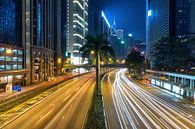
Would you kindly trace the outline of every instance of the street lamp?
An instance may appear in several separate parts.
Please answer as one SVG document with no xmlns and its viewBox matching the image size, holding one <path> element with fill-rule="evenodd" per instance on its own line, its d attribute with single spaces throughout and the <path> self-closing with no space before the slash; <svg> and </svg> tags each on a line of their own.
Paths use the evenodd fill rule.
<svg viewBox="0 0 195 129">
<path fill-rule="evenodd" d="M 58 58 L 58 64 L 61 64 L 62 60 L 61 58 Z"/>
<path fill-rule="evenodd" d="M 93 50 L 90 52 L 92 56 L 93 55 L 94 55 L 95 52 Z"/>
<path fill-rule="evenodd" d="M 110 63 L 112 60 L 110 57 L 109 59 Z"/>
</svg>

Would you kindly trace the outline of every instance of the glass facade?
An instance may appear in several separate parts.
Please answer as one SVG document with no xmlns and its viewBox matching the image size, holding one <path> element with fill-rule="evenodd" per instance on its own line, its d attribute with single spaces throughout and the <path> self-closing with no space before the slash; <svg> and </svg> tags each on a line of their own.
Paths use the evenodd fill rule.
<svg viewBox="0 0 195 129">
<path fill-rule="evenodd" d="M 146 19 L 147 19 L 146 24 L 146 30 L 147 50 L 147 56 L 151 61 L 151 67 L 153 67 L 155 62 L 154 63 L 155 60 L 151 53 L 154 51 L 154 47 L 156 43 L 158 43 L 159 40 L 164 37 L 177 38 L 183 41 L 186 41 L 189 37 L 190 39 L 190 30 L 193 26 L 192 25 L 191 19 L 193 19 L 194 18 L 190 16 L 192 12 L 192 10 L 191 6 L 193 6 L 192 2 L 188 0 L 147 0 L 146 7 L 148 13 Z M 186 47 L 188 46 L 183 46 Z"/>
<path fill-rule="evenodd" d="M 38 42 L 38 46 L 41 46 L 41 5 L 40 0 L 38 0 L 37 11 L 37 34 Z"/>
<path fill-rule="evenodd" d="M 16 19 L 15 4 L 13 0 L 0 0 L 0 43 L 15 43 L 16 41 L 16 35 L 15 37 L 16 29 L 15 31 L 16 25 Z"/>
<path fill-rule="evenodd" d="M 71 63 L 75 64 L 74 62 L 74 58 L 79 57 L 80 57 L 79 49 L 81 48 L 84 43 L 85 45 L 85 37 L 88 33 L 88 0 L 74 0 L 76 1 L 67 0 L 67 36 L 67 42 L 66 46 L 67 48 L 67 52 L 71 54 Z"/>
<path fill-rule="evenodd" d="M 175 10 L 176 14 L 175 16 L 176 28 L 176 37 L 182 39 L 186 39 L 188 38 L 188 34 L 190 30 L 190 2 L 187 0 L 177 0 L 176 2 L 176 6 Z"/>
<path fill-rule="evenodd" d="M 7 48 L 4 46 L 0 46 L 0 71 L 7 70 L 19 70 L 24 68 L 23 61 L 24 61 L 23 58 L 23 50 L 22 50 L 15 48 Z"/>
</svg>

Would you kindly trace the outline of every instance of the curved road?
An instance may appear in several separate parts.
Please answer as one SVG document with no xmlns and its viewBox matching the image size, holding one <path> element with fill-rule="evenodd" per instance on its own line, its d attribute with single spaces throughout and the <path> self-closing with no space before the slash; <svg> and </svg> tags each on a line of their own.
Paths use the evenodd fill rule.
<svg viewBox="0 0 195 129">
<path fill-rule="evenodd" d="M 104 85 L 103 86 L 103 91 L 104 101 L 107 116 L 107 120 L 109 129 L 132 129 L 130 128 L 137 129 L 191 129 L 195 129 L 195 121 L 188 112 L 185 111 L 185 109 L 179 107 L 169 101 L 167 101 L 145 90 L 139 86 L 134 83 L 125 76 L 126 70 L 122 69 L 117 71 L 112 72 L 105 76 L 103 81 Z M 107 94 L 111 94 L 112 99 L 108 99 Z M 120 127 L 115 126 L 118 121 Z M 109 86 L 110 90 L 106 90 Z M 114 110 L 113 107 L 113 102 L 114 104 Z M 113 111 L 114 113 L 116 115 L 113 115 Z M 113 123 L 114 120 L 116 123 Z M 113 81 L 114 79 L 114 83 L 112 83 Z M 115 76 L 115 78 L 112 77 Z"/>
</svg>

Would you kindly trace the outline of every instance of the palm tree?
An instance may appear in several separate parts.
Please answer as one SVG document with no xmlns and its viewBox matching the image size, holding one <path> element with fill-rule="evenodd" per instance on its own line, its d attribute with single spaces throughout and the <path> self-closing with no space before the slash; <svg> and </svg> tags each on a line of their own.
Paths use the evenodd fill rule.
<svg viewBox="0 0 195 129">
<path fill-rule="evenodd" d="M 99 91 L 99 84 L 100 68 L 100 56 L 101 54 L 110 53 L 110 55 L 113 55 L 114 52 L 112 48 L 109 44 L 108 39 L 107 41 L 107 36 L 104 34 L 97 34 L 96 36 L 92 36 L 90 35 L 86 36 L 86 41 L 87 41 L 85 45 L 84 44 L 80 50 L 81 51 L 83 56 L 85 57 L 89 57 L 91 52 L 92 52 L 93 50 L 96 61 L 96 95 L 98 95 Z"/>
</svg>

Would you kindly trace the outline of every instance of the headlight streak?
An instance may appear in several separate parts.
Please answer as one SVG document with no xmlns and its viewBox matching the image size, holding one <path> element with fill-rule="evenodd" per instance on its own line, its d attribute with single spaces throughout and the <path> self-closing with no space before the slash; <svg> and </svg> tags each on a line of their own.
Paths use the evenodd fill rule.
<svg viewBox="0 0 195 129">
<path fill-rule="evenodd" d="M 149 92 L 145 91 L 144 90 L 140 88 L 140 95 L 144 94 L 146 96 L 150 98 L 149 100 L 155 100 L 150 102 L 153 102 L 151 103 L 155 102 L 159 104 L 165 108 L 169 110 L 175 114 L 176 115 L 177 115 L 192 125 L 195 126 L 194 122 L 195 123 L 195 121 L 192 119 L 187 117 L 190 116 L 185 114 L 187 113 L 184 113 L 178 108 L 171 105 L 162 99 L 154 95 Z M 127 79 L 127 81 L 131 82 L 128 84 L 130 85 L 136 85 Z M 184 126 L 186 126 L 182 124 L 184 123 L 178 122 L 180 123 Z M 164 110 L 163 107 L 162 109 Z M 193 122 L 191 122 L 192 120 Z M 174 118 L 175 120 L 175 117 Z"/>
<path fill-rule="evenodd" d="M 174 122 L 173 123 L 171 119 L 168 119 L 170 118 L 166 116 L 168 115 L 169 116 L 174 120 L 184 127 L 188 129 L 190 129 L 180 121 L 177 119 L 163 108 L 161 106 L 163 106 L 163 104 L 160 106 L 158 106 L 160 105 L 156 103 L 157 101 L 156 100 L 154 101 L 150 101 L 153 103 L 154 103 L 155 106 L 157 106 L 157 109 L 161 109 L 160 113 L 161 112 L 163 112 L 167 114 L 167 115 L 165 115 L 161 113 L 161 115 L 165 116 L 166 119 L 165 120 L 169 121 L 173 126 L 174 124 L 175 129 L 176 127 L 179 128 L 181 127 L 177 126 Z M 140 95 L 143 94 L 147 95 L 146 96 L 150 98 L 150 99 L 147 100 L 152 100 L 149 94 L 150 93 L 143 90 L 144 89 L 139 88 L 140 92 Z M 124 76 L 124 75 L 123 73 L 122 78 L 126 78 L 125 79 L 128 83 L 129 81 L 129 85 L 134 85 L 132 86 L 137 87 L 135 86 L 140 87 L 133 83 Z M 180 117 L 184 119 L 185 121 L 186 119 L 189 124 L 190 122 L 192 126 L 193 124 L 193 122 L 191 122 L 184 117 L 179 114 L 177 113 L 174 114 L 179 115 L 180 115 Z M 173 112 L 174 112 L 176 111 L 169 109 Z M 155 96 L 155 98 L 159 98 L 157 97 Z M 154 96 L 153 99 L 154 100 Z"/>
<path fill-rule="evenodd" d="M 172 118 L 175 119 L 179 124 L 180 122 L 179 121 L 174 118 L 176 117 L 170 116 L 170 114 L 158 105 L 159 104 L 154 103 L 155 106 L 152 106 L 154 104 L 151 105 L 152 107 L 153 108 L 156 110 L 153 110 L 161 114 L 162 119 L 163 118 L 168 122 L 175 127 L 175 128 L 180 129 L 180 127 L 176 125 L 173 121 L 170 121 L 172 120 L 163 113 L 161 112 L 163 111 L 167 114 Z M 129 81 L 129 82 L 128 84 L 130 85 L 128 86 L 133 85 L 134 85 L 135 88 L 137 86 L 134 84 L 128 80 L 126 78 L 123 74 L 122 76 L 122 80 L 123 79 L 128 82 Z M 138 94 L 141 95 L 142 94 L 141 91 L 137 90 L 136 92 L 140 93 Z M 140 106 L 135 103 L 138 107 Z M 184 127 L 186 126 L 181 123 Z M 130 88 L 128 87 L 127 87 L 128 89 Z M 133 84 L 129 84 L 130 83 L 131 83 Z M 148 104 L 147 102 L 146 105 Z M 150 100 L 149 98 L 148 100 Z M 159 110 L 160 109 L 162 110 Z"/>
<path fill-rule="evenodd" d="M 169 120 L 168 122 L 172 124 L 175 128 L 179 129 L 180 127 L 175 124 L 175 123 L 171 121 L 171 119 L 170 119 L 157 108 L 156 107 L 152 105 L 148 105 L 147 99 L 145 103 L 145 104 L 149 106 L 149 107 L 153 107 L 151 108 L 156 110 L 152 110 L 158 113 L 160 113 L 161 117 L 165 119 L 165 120 Z M 132 98 L 132 100 L 135 104 L 143 113 L 152 123 L 157 129 L 157 127 L 160 128 L 152 119 L 152 118 L 148 116 L 145 112 L 135 101 L 135 100 L 133 100 Z M 158 119 L 161 123 L 165 123 L 161 121 L 163 120 Z M 160 124 L 158 121 L 157 123 L 160 125 Z M 163 125 L 166 127 L 167 127 L 167 125 Z M 157 117 L 153 114 L 155 117 L 155 118 Z M 125 92 L 127 92 L 126 89 Z M 140 101 L 138 100 L 136 100 L 136 101 Z"/>
<path fill-rule="evenodd" d="M 178 107 L 174 105 L 172 105 L 161 98 L 156 96 L 153 94 L 143 89 L 139 86 L 135 84 L 126 77 L 124 73 L 125 73 L 126 69 L 120 69 L 116 74 L 115 80 L 113 86 L 113 91 L 112 93 L 114 105 L 119 119 L 120 124 L 122 129 L 128 129 L 129 125 L 131 125 L 131 128 L 135 129 L 139 128 L 139 126 L 140 120 L 143 125 L 144 123 L 145 128 L 152 129 L 150 128 L 154 127 L 158 129 L 165 128 L 170 128 L 175 127 L 173 128 L 180 129 L 184 128 L 186 129 L 190 129 L 188 126 L 192 125 L 192 127 L 195 127 L 195 121 L 188 116 L 190 115 L 183 111 Z M 108 82 L 110 82 L 110 76 L 108 76 Z M 135 114 L 138 116 L 136 117 L 140 119 L 139 121 L 136 118 Z M 188 123 L 190 124 L 186 124 L 186 122 Z M 182 122 L 185 121 L 185 123 Z"/>
<path fill-rule="evenodd" d="M 128 122 L 129 120 L 131 127 L 132 125 L 132 128 L 136 129 L 136 128 L 132 120 L 130 119 L 132 119 L 128 113 L 127 114 L 127 110 L 126 107 L 124 111 L 124 106 L 122 105 L 124 105 L 121 98 L 119 93 L 121 93 L 117 90 L 119 90 L 118 85 L 117 87 L 118 83 L 118 82 L 115 81 L 114 85 L 114 89 L 116 89 L 113 91 L 117 91 L 119 92 L 114 93 L 113 95 L 115 99 L 113 99 L 115 106 L 116 107 L 117 107 L 119 108 L 116 108 L 118 117 L 119 117 L 119 120 L 121 124 L 121 128 L 127 129 L 129 124 L 127 123 L 127 119 L 128 119 Z M 116 80 L 120 79 L 119 78 L 119 74 L 116 75 Z M 128 118 L 125 117 L 129 116 L 129 118 Z"/>
<path fill-rule="evenodd" d="M 144 123 L 146 125 L 147 125 L 148 128 L 151 128 L 146 121 L 147 120 L 144 120 L 142 116 L 141 116 L 139 112 L 137 112 L 135 107 L 134 106 L 131 102 L 132 101 L 133 101 L 134 104 L 138 107 L 141 112 L 142 110 L 142 112 L 150 121 L 157 129 L 158 129 L 162 128 L 157 124 L 155 122 L 146 112 L 146 111 L 143 110 L 136 101 L 137 101 L 141 104 L 140 105 L 144 106 L 147 111 L 147 108 L 137 99 L 133 94 L 131 95 L 129 91 L 128 93 L 126 88 L 125 90 L 125 87 L 122 87 L 124 93 L 127 93 L 125 94 L 124 94 L 126 98 L 126 99 L 131 106 L 132 107 L 133 107 L 133 108 L 136 113 Z M 123 86 L 126 86 L 124 84 L 123 82 Z M 132 98 L 136 98 L 136 99 L 135 100 Z M 128 95 L 130 96 L 127 96 Z M 131 98 L 131 101 L 130 100 Z"/>
<path fill-rule="evenodd" d="M 115 90 L 116 92 L 117 81 L 116 80 L 118 80 L 118 76 L 119 78 L 118 74 L 116 74 L 116 78 L 114 84 L 112 85 L 114 85 L 113 88 L 113 95 L 112 93 L 113 98 L 112 96 L 113 100 L 117 114 L 120 124 L 120 125 L 122 129 L 126 129 L 127 127 L 125 123 L 124 124 L 125 118 L 124 120 L 123 112 L 122 112 L 118 102 L 117 101 L 117 94 L 114 93 Z"/>
</svg>

